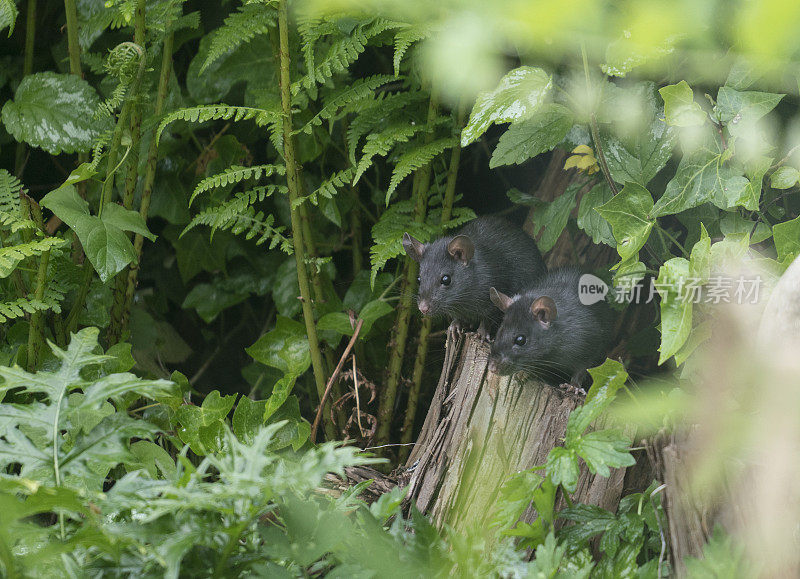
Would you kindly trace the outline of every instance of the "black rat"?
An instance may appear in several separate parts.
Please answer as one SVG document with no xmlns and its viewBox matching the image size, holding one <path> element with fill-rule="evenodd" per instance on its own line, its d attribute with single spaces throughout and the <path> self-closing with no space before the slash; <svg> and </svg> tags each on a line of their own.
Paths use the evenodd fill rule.
<svg viewBox="0 0 800 579">
<path fill-rule="evenodd" d="M 489 288 L 494 287 L 501 291 L 513 294 L 531 286 L 547 272 L 536 242 L 519 228 L 498 217 L 484 216 L 469 222 L 457 232 L 424 244 L 405 233 L 403 237 L 403 245 L 407 254 L 420 264 L 418 308 L 424 315 L 448 315 L 452 320 L 451 329 L 460 330 L 465 326 L 478 327 L 478 332 L 483 339 L 487 339 L 490 331 L 497 327 L 502 317 L 489 300 Z"/>
<path fill-rule="evenodd" d="M 510 297 L 494 288 L 490 290 L 490 299 L 505 314 L 491 349 L 488 368 L 493 372 L 505 375 L 524 370 L 548 382 L 558 384 L 570 391 L 582 391 L 581 386 L 586 384 L 588 376 L 587 369 L 602 363 L 609 348 L 613 332 L 613 312 L 604 300 L 586 306 L 579 300 L 579 282 L 582 272 L 574 268 L 563 268 L 550 272 L 538 283 L 526 289 L 523 294 Z"/>
</svg>

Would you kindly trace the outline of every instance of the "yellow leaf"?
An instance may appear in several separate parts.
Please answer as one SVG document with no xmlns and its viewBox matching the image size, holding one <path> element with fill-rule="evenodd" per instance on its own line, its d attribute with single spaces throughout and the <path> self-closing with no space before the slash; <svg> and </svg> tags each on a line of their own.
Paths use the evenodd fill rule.
<svg viewBox="0 0 800 579">
<path fill-rule="evenodd" d="M 573 149 L 572 153 L 579 154 L 584 154 L 593 155 L 593 149 L 590 147 L 586 145 L 578 145 Z"/>
<path fill-rule="evenodd" d="M 568 170 L 568 169 L 577 167 L 578 163 L 582 157 L 579 155 L 574 155 L 569 157 L 566 161 L 564 166 L 564 170 Z"/>
</svg>

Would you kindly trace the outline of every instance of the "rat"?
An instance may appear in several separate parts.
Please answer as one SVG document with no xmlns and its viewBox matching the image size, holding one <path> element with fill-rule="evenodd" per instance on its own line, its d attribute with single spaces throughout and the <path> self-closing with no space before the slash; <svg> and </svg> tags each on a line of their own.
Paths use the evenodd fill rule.
<svg viewBox="0 0 800 579">
<path fill-rule="evenodd" d="M 403 245 L 407 254 L 420 264 L 418 306 L 423 315 L 446 315 L 452 319 L 450 330 L 459 332 L 468 327 L 476 327 L 481 340 L 489 340 L 489 332 L 497 328 L 503 316 L 492 305 L 489 296 L 489 287 L 513 294 L 531 286 L 546 274 L 546 267 L 535 241 L 519 228 L 498 217 L 484 216 L 471 221 L 454 234 L 446 235 L 428 243 L 422 243 L 405 232 L 403 239 Z"/>
<path fill-rule="evenodd" d="M 528 288 L 522 293 L 511 297 L 495 288 L 490 289 L 490 299 L 505 314 L 491 349 L 489 360 L 489 370 L 504 376 L 523 369 L 550 383 L 558 384 L 565 390 L 586 395 L 583 389 L 589 378 L 587 369 L 602 363 L 609 348 L 613 332 L 613 312 L 604 300 L 586 306 L 579 299 L 579 281 L 583 272 L 575 268 L 563 268 L 549 272 L 539 283 Z"/>
</svg>

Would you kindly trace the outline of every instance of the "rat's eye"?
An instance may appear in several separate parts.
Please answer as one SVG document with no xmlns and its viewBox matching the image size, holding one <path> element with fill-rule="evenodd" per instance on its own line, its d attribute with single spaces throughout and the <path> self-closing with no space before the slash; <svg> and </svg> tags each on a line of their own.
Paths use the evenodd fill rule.
<svg viewBox="0 0 800 579">
<path fill-rule="evenodd" d="M 419 276 L 417 276 L 417 282 L 420 283 L 421 283 L 421 277 Z"/>
<path fill-rule="evenodd" d="M 450 284 L 451 280 L 450 276 L 446 274 L 443 274 L 441 278 L 441 284 L 447 286 Z"/>
<path fill-rule="evenodd" d="M 525 345 L 527 341 L 526 336 L 522 335 L 519 335 L 514 338 L 514 344 L 519 346 L 523 346 Z"/>
</svg>

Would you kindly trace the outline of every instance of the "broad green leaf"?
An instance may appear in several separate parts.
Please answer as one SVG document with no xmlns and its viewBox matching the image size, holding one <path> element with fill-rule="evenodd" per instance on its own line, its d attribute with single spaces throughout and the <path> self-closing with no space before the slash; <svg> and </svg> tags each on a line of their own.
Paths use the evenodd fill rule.
<svg viewBox="0 0 800 579">
<path fill-rule="evenodd" d="M 701 223 L 701 233 L 700 238 L 694 245 L 691 250 L 689 264 L 689 269 L 690 277 L 698 279 L 702 283 L 706 282 L 711 272 L 711 240 L 704 226 Z"/>
<path fill-rule="evenodd" d="M 577 456 L 574 452 L 563 447 L 556 447 L 551 450 L 546 461 L 546 467 L 547 475 L 555 485 L 561 485 L 570 493 L 575 492 L 579 474 L 579 468 Z"/>
<path fill-rule="evenodd" d="M 210 323 L 224 310 L 243 301 L 249 296 L 249 292 L 240 292 L 232 291 L 225 285 L 218 283 L 207 284 L 203 283 L 194 286 L 186 296 L 181 306 L 182 308 L 187 309 L 193 308 L 206 323 Z"/>
<path fill-rule="evenodd" d="M 308 340 L 304 325 L 283 316 L 278 316 L 275 329 L 261 336 L 253 345 L 246 349 L 247 353 L 257 361 L 261 363 L 278 369 L 287 374 L 298 376 L 304 372 L 310 367 L 311 361 Z"/>
<path fill-rule="evenodd" d="M 774 241 L 777 252 L 778 261 L 786 265 L 793 261 L 800 253 L 800 217 L 791 220 L 773 225 L 773 233 Z"/>
<path fill-rule="evenodd" d="M 533 492 L 541 485 L 544 479 L 541 475 L 529 469 L 511 475 L 500 487 L 499 496 L 495 503 L 495 510 L 492 515 L 491 527 L 503 532 L 513 527 L 530 504 Z"/>
<path fill-rule="evenodd" d="M 14 99 L 5 103 L 2 110 L 2 120 L 7 130 L 16 140 L 42 149 L 54 155 L 89 151 L 96 137 L 109 127 L 109 120 L 95 118 L 94 114 L 100 103 L 98 95 L 88 82 L 74 75 L 49 72 L 40 72 L 26 76 L 16 90 Z"/>
<path fill-rule="evenodd" d="M 727 86 L 722 86 L 718 92 L 715 110 L 718 120 L 725 124 L 732 135 L 737 135 L 744 131 L 751 130 L 756 121 L 760 119 L 776 107 L 784 95 L 778 94 L 753 91 L 739 91 Z"/>
<path fill-rule="evenodd" d="M 594 209 L 606 203 L 612 199 L 613 194 L 609 186 L 606 181 L 601 181 L 585 194 L 581 200 L 577 220 L 577 224 L 585 233 L 591 237 L 594 243 L 604 243 L 612 247 L 617 247 L 610 224 L 597 212 Z"/>
<path fill-rule="evenodd" d="M 677 366 L 681 366 L 697 348 L 711 338 L 712 328 L 710 321 L 706 320 L 693 328 L 687 340 L 675 354 L 674 357 Z"/>
<path fill-rule="evenodd" d="M 207 394 L 200 406 L 185 404 L 178 408 L 176 412 L 176 419 L 181 425 L 178 430 L 178 434 L 181 440 L 190 447 L 195 454 L 204 455 L 219 449 L 220 436 L 224 429 L 224 421 L 236 401 L 236 395 L 222 396 L 215 390 Z"/>
<path fill-rule="evenodd" d="M 728 204 L 726 208 L 741 206 L 750 211 L 755 211 L 759 208 L 763 184 L 764 176 L 772 163 L 773 159 L 768 157 L 758 156 L 747 163 L 745 170 L 748 181 L 739 197 L 728 196 Z"/>
<path fill-rule="evenodd" d="M 276 433 L 272 448 L 279 449 L 291 445 L 296 452 L 306 442 L 310 435 L 311 426 L 301 415 L 298 398 L 294 395 L 289 395 L 280 406 L 277 410 L 273 411 L 270 416 L 266 416 L 268 409 L 265 407 L 266 424 L 275 424 L 279 422 L 285 422 Z"/>
<path fill-rule="evenodd" d="M 800 171 L 793 167 L 789 166 L 780 166 L 770 177 L 770 183 L 773 188 L 780 189 L 787 189 L 795 186 L 800 178 Z"/>
<path fill-rule="evenodd" d="M 550 203 L 542 203 L 534 209 L 532 219 L 535 227 L 534 233 L 539 236 L 537 244 L 542 252 L 548 251 L 554 246 L 566 225 L 571 212 L 574 207 L 576 195 L 582 185 L 578 183 L 572 183 L 564 193 Z"/>
<path fill-rule="evenodd" d="M 673 52 L 676 39 L 674 34 L 662 39 L 660 35 L 654 36 L 652 27 L 641 24 L 625 30 L 624 34 L 609 44 L 606 49 L 605 62 L 601 67 L 604 74 L 623 78 L 634 68 L 640 66 L 649 61 L 657 59 Z"/>
<path fill-rule="evenodd" d="M 136 460 L 128 461 L 125 465 L 126 470 L 130 472 L 141 469 L 145 470 L 151 478 L 156 479 L 160 477 L 169 480 L 174 480 L 177 475 L 177 469 L 174 461 L 167 451 L 163 448 L 150 441 L 142 440 L 131 444 L 130 450 Z"/>
<path fill-rule="evenodd" d="M 263 414 L 263 419 L 266 421 L 282 406 L 289 396 L 296 380 L 296 375 L 288 374 L 274 384 L 272 393 L 267 400 Z"/>
<path fill-rule="evenodd" d="M 141 235 L 151 241 L 156 241 L 156 236 L 149 231 L 144 220 L 139 212 L 126 209 L 122 206 L 116 203 L 109 203 L 103 208 L 102 215 L 102 221 L 108 225 L 113 226 L 123 231 L 127 231 Z"/>
<path fill-rule="evenodd" d="M 630 441 L 616 428 L 587 433 L 581 436 L 576 443 L 575 448 L 576 453 L 585 461 L 590 471 L 607 478 L 610 474 L 609 468 L 615 468 L 631 466 L 636 463 L 629 451 Z"/>
<path fill-rule="evenodd" d="M 645 264 L 638 260 L 638 257 L 622 261 L 613 267 L 614 272 L 614 286 L 618 288 L 623 288 L 626 290 L 631 290 L 635 284 L 644 278 L 647 269 Z"/>
<path fill-rule="evenodd" d="M 685 283 L 690 279 L 689 261 L 683 258 L 674 258 L 669 260 L 660 268 L 658 277 L 655 283 L 661 297 L 660 311 L 661 315 L 661 339 L 659 364 L 662 364 L 675 354 L 683 345 L 686 341 L 692 328 L 692 316 L 693 304 L 691 300 L 685 300 L 678 296 L 680 284 Z"/>
<path fill-rule="evenodd" d="M 628 377 L 628 374 L 623 364 L 617 360 L 607 359 L 600 366 L 588 369 L 588 371 L 593 380 L 592 385 L 588 391 L 585 403 L 589 403 L 596 398 L 606 401 L 614 397 L 619 389 L 623 387 Z"/>
<path fill-rule="evenodd" d="M 347 313 L 341 312 L 331 312 L 321 317 L 317 323 L 317 329 L 321 331 L 332 331 L 342 335 L 353 335 L 353 329 L 351 326 L 350 317 Z"/>
<path fill-rule="evenodd" d="M 732 66 L 724 85 L 739 91 L 743 91 L 747 89 L 754 83 L 761 78 L 762 74 L 758 72 L 758 69 L 742 58 L 736 60 Z"/>
<path fill-rule="evenodd" d="M 653 209 L 653 201 L 649 191 L 640 185 L 633 183 L 626 183 L 622 191 L 605 204 L 595 209 L 611 226 L 617 245 L 617 250 L 623 261 L 637 256 L 639 251 L 645 244 L 654 225 L 654 221 L 650 215 Z"/>
<path fill-rule="evenodd" d="M 724 209 L 752 202 L 754 192 L 747 189 L 751 182 L 742 174 L 743 170 L 733 167 L 727 160 L 729 153 L 721 144 L 717 138 L 713 137 L 706 140 L 703 146 L 687 154 L 682 158 L 675 176 L 668 184 L 662 197 L 658 199 L 652 213 L 654 217 L 675 214 L 708 202 Z"/>
<path fill-rule="evenodd" d="M 518 121 L 527 118 L 544 102 L 552 87 L 552 77 L 542 69 L 524 66 L 513 70 L 502 78 L 497 88 L 479 95 L 473 108 L 468 122 L 461 135 L 461 146 L 465 147 L 479 138 L 492 124 Z"/>
<path fill-rule="evenodd" d="M 664 87 L 658 90 L 664 100 L 665 110 L 665 119 L 667 124 L 674 126 L 685 127 L 702 125 L 706 122 L 707 116 L 700 106 L 700 105 L 694 102 L 693 92 L 690 86 L 684 81 L 681 81 L 677 84 Z"/>
<path fill-rule="evenodd" d="M 508 129 L 501 137 L 490 161 L 490 168 L 512 164 L 520 164 L 535 156 L 551 150 L 563 140 L 573 125 L 574 120 L 572 112 L 561 104 L 550 103 L 537 108 L 529 117 L 514 123 Z"/>
<path fill-rule="evenodd" d="M 738 234 L 747 234 L 750 238 L 750 243 L 759 243 L 767 239 L 772 236 L 772 231 L 769 225 L 761 222 L 751 221 L 745 218 L 738 213 L 725 213 L 719 223 L 722 234 L 726 236 Z"/>
</svg>

